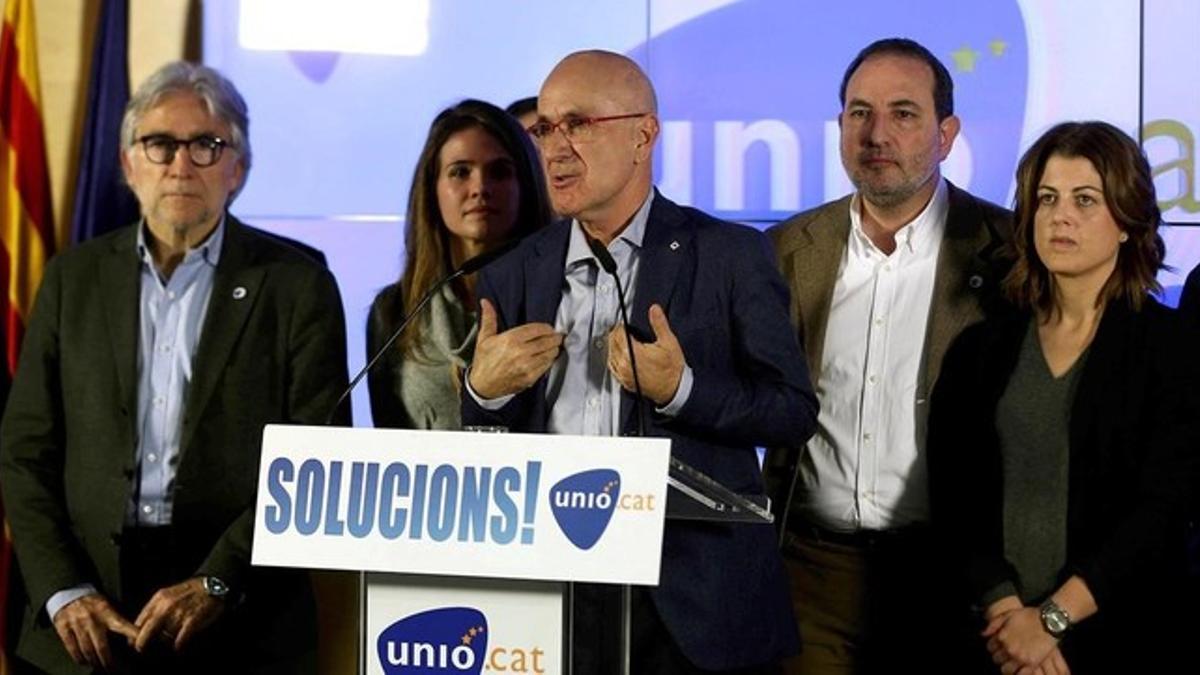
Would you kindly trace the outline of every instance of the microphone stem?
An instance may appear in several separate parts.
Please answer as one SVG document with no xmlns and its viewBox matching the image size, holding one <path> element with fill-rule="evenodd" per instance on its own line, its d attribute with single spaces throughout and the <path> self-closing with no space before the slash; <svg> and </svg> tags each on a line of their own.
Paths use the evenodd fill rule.
<svg viewBox="0 0 1200 675">
<path fill-rule="evenodd" d="M 624 332 L 628 350 L 636 395 L 635 404 L 635 413 L 637 417 L 638 437 L 645 437 L 643 394 L 637 368 L 636 359 L 632 337 L 628 328 L 629 324 L 625 299 L 619 274 L 614 271 L 613 276 L 617 290 L 622 321 L 626 328 Z"/>
<path fill-rule="evenodd" d="M 356 375 L 331 409 L 325 421 L 326 426 L 330 425 L 339 408 L 361 380 L 388 351 L 399 337 L 410 322 L 421 313 L 422 309 L 430 302 L 435 293 L 447 284 L 462 276 L 465 272 L 461 268 L 443 279 L 428 290 L 412 310 L 408 311 L 398 327 L 378 351 L 374 354 L 370 360 Z"/>
</svg>

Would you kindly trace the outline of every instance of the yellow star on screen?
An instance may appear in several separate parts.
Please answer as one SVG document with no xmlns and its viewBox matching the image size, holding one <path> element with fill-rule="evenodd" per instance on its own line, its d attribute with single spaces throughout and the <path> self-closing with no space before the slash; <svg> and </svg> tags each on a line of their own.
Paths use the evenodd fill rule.
<svg viewBox="0 0 1200 675">
<path fill-rule="evenodd" d="M 461 640 L 464 645 L 470 645 L 472 640 L 471 636 L 467 635 L 464 635 L 461 639 Z"/>
<path fill-rule="evenodd" d="M 472 627 L 468 632 L 471 637 L 473 637 L 477 635 L 478 634 L 478 630 L 476 628 Z"/>
<path fill-rule="evenodd" d="M 951 54 L 956 69 L 961 72 L 973 72 L 980 54 L 968 46 L 964 46 Z"/>
<path fill-rule="evenodd" d="M 1006 42 L 1000 39 L 995 39 L 989 43 L 989 48 L 993 56 L 999 57 L 1003 56 L 1006 51 L 1008 46 Z"/>
</svg>

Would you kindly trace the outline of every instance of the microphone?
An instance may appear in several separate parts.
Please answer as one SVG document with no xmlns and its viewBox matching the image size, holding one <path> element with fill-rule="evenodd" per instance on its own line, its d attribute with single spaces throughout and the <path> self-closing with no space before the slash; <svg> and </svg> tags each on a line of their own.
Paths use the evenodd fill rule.
<svg viewBox="0 0 1200 675">
<path fill-rule="evenodd" d="M 434 284 L 422 297 L 414 308 L 408 313 L 388 339 L 355 376 L 329 412 L 325 422 L 326 427 L 330 424 L 338 409 L 363 378 L 392 346 L 415 317 L 419 316 L 424 308 L 431 300 L 435 293 L 447 284 L 463 276 L 477 272 L 512 250 L 520 243 L 521 239 L 514 239 L 472 258 L 464 262 L 455 270 Z"/>
<path fill-rule="evenodd" d="M 522 239 L 512 239 L 491 250 L 487 251 L 465 261 L 458 269 L 445 279 L 437 284 L 438 287 L 459 277 L 474 273 L 516 248 Z"/>
<path fill-rule="evenodd" d="M 637 431 L 639 437 L 645 437 L 643 398 L 642 390 L 638 373 L 633 343 L 634 331 L 645 334 L 631 325 L 628 319 L 627 307 L 620 278 L 617 272 L 617 264 L 605 246 L 595 239 L 585 235 L 588 246 L 604 271 L 613 277 L 617 289 L 618 301 L 622 322 L 625 328 L 625 336 L 631 364 L 636 395 L 635 404 L 635 412 L 637 416 Z M 638 336 L 639 342 L 653 342 L 653 340 L 643 340 L 642 336 Z"/>
</svg>

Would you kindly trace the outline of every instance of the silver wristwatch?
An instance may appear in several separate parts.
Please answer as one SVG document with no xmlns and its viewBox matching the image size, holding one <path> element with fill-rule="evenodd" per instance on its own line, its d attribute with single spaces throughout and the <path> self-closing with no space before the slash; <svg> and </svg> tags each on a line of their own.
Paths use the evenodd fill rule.
<svg viewBox="0 0 1200 675">
<path fill-rule="evenodd" d="M 230 590 L 228 585 L 224 581 L 214 576 L 206 575 L 201 577 L 202 585 L 204 590 L 208 595 L 217 599 L 225 599 L 229 594 Z"/>
<path fill-rule="evenodd" d="M 1052 636 L 1057 639 L 1061 639 L 1066 632 L 1072 625 L 1070 617 L 1067 612 L 1051 599 L 1047 599 L 1040 607 L 1040 617 L 1043 628 Z"/>
</svg>

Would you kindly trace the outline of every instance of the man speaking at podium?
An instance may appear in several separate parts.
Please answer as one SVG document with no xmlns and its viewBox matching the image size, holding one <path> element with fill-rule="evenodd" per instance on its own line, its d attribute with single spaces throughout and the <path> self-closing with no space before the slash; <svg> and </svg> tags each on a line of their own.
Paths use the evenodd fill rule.
<svg viewBox="0 0 1200 675">
<path fill-rule="evenodd" d="M 347 382 L 342 305 L 333 276 L 305 254 L 239 223 L 226 209 L 242 186 L 251 161 L 246 104 L 231 83 L 210 68 L 179 62 L 162 67 L 139 88 L 127 107 L 122 127 L 122 166 L 143 214 L 142 222 L 69 249 L 50 262 L 38 293 L 0 433 L 0 484 L 29 601 L 16 651 L 23 664 L 54 673 L 88 672 L 90 667 L 125 673 L 315 673 L 315 610 L 305 571 L 251 569 L 249 557 L 262 428 L 270 422 L 321 423 Z"/>
<path fill-rule="evenodd" d="M 593 51 L 571 54 L 554 68 L 538 95 L 538 121 L 529 129 L 540 145 L 555 211 L 570 218 L 529 236 L 517 249 L 480 273 L 480 332 L 463 399 L 464 425 L 504 425 L 513 431 L 626 436 L 638 431 L 633 375 L 613 281 L 589 248 L 589 237 L 608 250 L 627 293 L 638 375 L 646 401 L 646 434 L 672 439 L 672 454 L 737 492 L 761 494 L 763 487 L 755 447 L 809 437 L 815 428 L 816 404 L 797 340 L 789 324 L 787 291 L 773 264 L 768 243 L 760 233 L 678 206 L 652 190 L 651 152 L 660 130 L 651 82 L 633 61 L 614 53 Z M 796 630 L 772 528 L 766 525 L 720 525 L 667 521 L 660 586 L 633 593 L 632 673 L 759 672 L 797 649 Z M 576 642 L 575 672 L 616 673 L 607 651 Z M 586 604 L 583 613 L 577 604 L 575 635 L 604 633 L 610 624 Z"/>
</svg>

